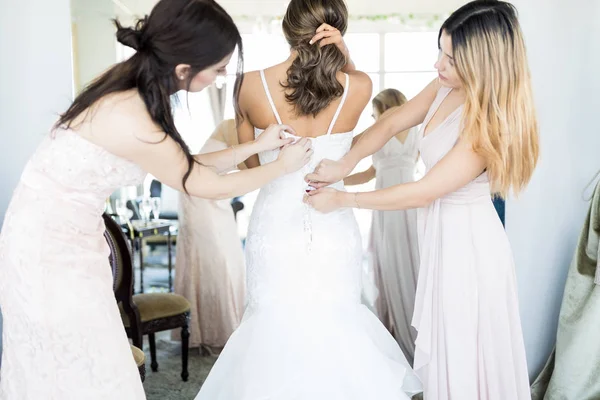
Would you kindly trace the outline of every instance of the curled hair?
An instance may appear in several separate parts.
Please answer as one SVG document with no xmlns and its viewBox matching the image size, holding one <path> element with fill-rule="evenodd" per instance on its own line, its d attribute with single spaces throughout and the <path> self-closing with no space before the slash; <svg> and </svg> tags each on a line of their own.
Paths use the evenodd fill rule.
<svg viewBox="0 0 600 400">
<path fill-rule="evenodd" d="M 347 28 L 348 14 L 346 6 L 343 0 L 292 0 L 287 9 L 282 26 L 284 34 L 288 42 L 297 55 L 287 72 L 287 82 L 281 85 L 290 90 L 286 95 L 286 99 L 289 103 L 293 104 L 298 115 L 310 115 L 315 116 L 329 106 L 331 102 L 343 94 L 344 89 L 337 79 L 337 73 L 343 68 L 347 61 L 341 51 L 335 45 L 328 45 L 321 47 L 319 43 L 309 44 L 310 39 L 316 34 L 316 30 L 324 23 L 329 24 L 344 34 Z"/>
</svg>

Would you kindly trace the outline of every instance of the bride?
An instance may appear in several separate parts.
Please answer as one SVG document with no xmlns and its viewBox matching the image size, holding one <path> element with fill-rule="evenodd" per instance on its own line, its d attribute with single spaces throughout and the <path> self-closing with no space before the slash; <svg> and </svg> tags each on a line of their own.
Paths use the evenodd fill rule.
<svg viewBox="0 0 600 400">
<path fill-rule="evenodd" d="M 261 71 L 246 73 L 239 97 L 240 119 L 238 129 L 240 143 L 254 140 L 271 124 L 286 122 L 299 136 L 311 138 L 314 152 L 312 160 L 304 169 L 275 180 L 262 188 L 254 208 L 247 239 L 247 307 L 241 324 L 231 337 L 195 400 L 404 400 L 421 391 L 421 385 L 395 341 L 371 311 L 361 304 L 361 239 L 355 218 L 349 209 L 323 215 L 302 202 L 307 187 L 304 178 L 323 158 L 338 160 L 350 150 L 355 126 L 372 93 L 372 83 L 367 75 L 355 69 L 342 38 L 347 26 L 347 10 L 343 0 L 291 0 L 283 21 L 283 30 L 291 49 L 291 56 L 284 62 Z M 276 159 L 278 151 L 268 151 L 248 160 L 247 165 L 252 168 Z M 332 186 L 341 190 L 343 183 L 339 182 Z"/>
</svg>

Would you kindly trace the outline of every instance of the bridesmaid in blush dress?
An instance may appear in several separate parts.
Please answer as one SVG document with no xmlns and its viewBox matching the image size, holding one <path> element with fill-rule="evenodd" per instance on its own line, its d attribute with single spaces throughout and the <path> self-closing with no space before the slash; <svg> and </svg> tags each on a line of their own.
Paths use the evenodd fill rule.
<svg viewBox="0 0 600 400">
<path fill-rule="evenodd" d="M 417 212 L 413 208 L 408 210 L 374 211 L 372 221 L 369 244 L 376 284 L 379 293 L 375 305 L 377 315 L 399 344 L 408 360 L 413 363 L 416 333 L 411 323 L 413 313 L 419 264 L 419 255 L 417 235 Z M 346 177 L 343 183 L 347 186 L 363 184 L 376 178 L 376 190 L 403 183 L 415 181 L 418 153 L 418 129 L 412 128 L 399 133 L 386 143 L 383 148 L 373 155 L 373 164 L 368 170 Z M 372 101 L 374 119 L 379 119 L 382 114 L 392 107 L 398 107 L 406 103 L 407 99 L 401 92 L 395 89 L 386 89 L 378 94 Z M 363 136 L 357 135 L 353 141 L 357 142 Z"/>
<path fill-rule="evenodd" d="M 531 396 L 519 311 L 515 270 L 510 244 L 491 200 L 491 193 L 505 194 L 523 190 L 531 177 L 538 158 L 538 132 L 524 42 L 514 6 L 502 1 L 476 0 L 460 8 L 445 21 L 439 35 L 439 57 L 436 66 L 440 76 L 408 103 L 380 119 L 342 161 L 321 161 L 315 172 L 306 178 L 319 188 L 304 199 L 319 211 L 326 212 L 342 207 L 357 207 L 380 210 L 418 208 L 418 223 L 421 260 L 412 325 L 418 330 L 414 367 L 424 385 L 424 398 L 439 400 L 529 400 Z M 323 186 L 341 179 L 363 157 L 379 149 L 396 133 L 422 122 L 420 152 L 426 167 L 426 174 L 421 180 L 367 193 L 343 193 Z"/>
<path fill-rule="evenodd" d="M 87 87 L 61 116 L 51 134 L 46 136 L 25 167 L 6 213 L 0 239 L 0 306 L 3 316 L 3 346 L 0 391 L 0 400 L 144 400 L 145 394 L 114 296 L 102 215 L 106 200 L 119 186 L 140 184 L 147 172 L 165 184 L 199 197 L 216 198 L 234 197 L 257 189 L 272 180 L 303 167 L 311 155 L 308 141 L 285 147 L 276 161 L 256 169 L 223 176 L 213 172 L 230 168 L 233 154 L 241 161 L 255 153 L 278 148 L 292 141 L 281 139 L 285 126 L 272 126 L 256 141 L 216 153 L 192 155 L 175 127 L 170 106 L 170 95 L 179 90 L 200 91 L 222 75 L 236 47 L 241 45 L 241 37 L 231 17 L 215 2 L 188 0 L 160 0 L 149 15 L 132 28 L 124 28 L 117 22 L 117 40 L 137 51 L 131 58 L 110 68 Z"/>
<path fill-rule="evenodd" d="M 219 353 L 231 335 L 241 322 L 244 309 L 245 283 L 245 266 L 242 246 L 230 200 L 213 200 L 192 197 L 180 192 L 179 199 L 179 227 L 176 263 L 175 292 L 187 298 L 191 305 L 190 340 L 190 347 L 200 347 L 212 354 Z M 200 152 L 204 153 L 222 150 L 238 144 L 235 120 L 226 120 L 219 125 L 213 134 L 206 142 Z M 179 338 L 179 331 L 173 331 L 174 338 Z M 238 168 L 246 168 L 242 163 Z"/>
</svg>

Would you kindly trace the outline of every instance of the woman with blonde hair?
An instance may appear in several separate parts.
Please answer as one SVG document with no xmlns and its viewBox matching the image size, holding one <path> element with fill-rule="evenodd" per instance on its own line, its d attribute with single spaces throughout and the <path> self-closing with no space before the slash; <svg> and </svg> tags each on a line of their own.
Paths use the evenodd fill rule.
<svg viewBox="0 0 600 400">
<path fill-rule="evenodd" d="M 419 263 L 419 255 L 417 235 L 417 212 L 413 209 L 406 210 L 376 211 L 373 214 L 369 245 L 372 259 L 371 261 L 378 293 L 375 303 L 375 311 L 380 319 L 396 340 L 409 361 L 413 363 L 416 333 L 411 323 L 413 313 Z M 376 178 L 376 189 L 381 189 L 404 183 L 414 182 L 418 156 L 418 129 L 411 128 L 397 134 L 373 155 L 373 165 L 365 171 L 351 175 L 344 179 L 344 184 L 348 186 L 364 184 Z M 402 106 L 407 100 L 403 93 L 395 89 L 385 89 L 372 99 L 373 116 L 376 120 L 390 108 Z M 361 135 L 357 135 L 354 140 L 360 140 Z"/>
<path fill-rule="evenodd" d="M 490 193 L 506 194 L 523 190 L 532 176 L 538 157 L 538 127 L 532 98 L 530 77 L 524 43 L 515 8 L 504 1 L 476 0 L 461 7 L 444 22 L 439 35 L 439 58 L 436 65 L 440 77 L 403 106 L 380 119 L 345 157 L 337 161 L 322 161 L 315 172 L 305 178 L 318 188 L 304 199 L 316 209 L 324 212 L 355 207 L 379 210 L 418 209 L 419 238 L 421 259 L 413 323 L 418 332 L 414 368 L 423 380 L 425 399 L 530 399 L 528 375 L 520 320 L 513 258 L 509 242 L 491 200 Z M 360 159 L 379 150 L 394 134 L 422 123 L 420 153 L 426 166 L 426 174 L 421 180 L 371 192 L 350 194 L 323 187 L 346 176 Z"/>
<path fill-rule="evenodd" d="M 308 187 L 303 177 L 315 167 L 314 163 L 302 170 L 264 186 L 260 192 L 253 209 L 246 244 L 247 281 L 247 305 L 241 325 L 231 337 L 198 394 L 197 400 L 279 399 L 292 400 L 407 400 L 421 389 L 421 385 L 395 340 L 371 311 L 361 304 L 361 273 L 362 249 L 360 233 L 352 211 L 347 210 L 327 215 L 319 213 L 304 204 L 302 199 Z M 356 124 L 372 93 L 369 76 L 355 69 L 342 38 L 347 26 L 348 15 L 344 0 L 291 0 L 281 26 L 292 51 L 288 59 L 265 70 L 246 73 L 240 93 L 240 110 L 245 119 L 237 128 L 241 144 L 261 137 L 266 126 L 284 121 L 293 126 L 298 136 L 310 138 L 317 161 L 326 158 L 339 159 L 350 149 Z M 267 151 L 247 160 L 246 165 L 253 170 L 277 156 L 278 151 Z"/>
</svg>

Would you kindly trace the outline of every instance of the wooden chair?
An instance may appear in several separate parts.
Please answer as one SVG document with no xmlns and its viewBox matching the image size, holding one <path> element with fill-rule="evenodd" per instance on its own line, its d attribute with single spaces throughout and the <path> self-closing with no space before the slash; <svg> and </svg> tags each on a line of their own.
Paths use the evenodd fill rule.
<svg viewBox="0 0 600 400">
<path fill-rule="evenodd" d="M 131 253 L 126 237 L 118 224 L 109 216 L 104 214 L 105 224 L 120 234 L 119 247 L 120 264 L 124 272 L 119 275 L 122 281 L 121 286 L 126 285 L 130 290 L 119 292 L 117 299 L 121 310 L 121 314 L 127 334 L 131 338 L 135 346 L 142 348 L 142 335 L 148 335 L 151 357 L 151 367 L 154 372 L 158 371 L 158 364 L 156 358 L 155 333 L 163 331 L 181 328 L 182 356 L 182 371 L 181 376 L 184 382 L 188 380 L 189 325 L 190 303 L 182 296 L 171 293 L 148 293 L 133 295 L 133 267 Z"/>
<path fill-rule="evenodd" d="M 133 289 L 132 270 L 130 266 L 131 260 L 129 257 L 129 265 L 124 260 L 124 255 L 126 258 L 127 253 L 123 253 L 123 249 L 127 248 L 127 241 L 123 236 L 120 226 L 111 218 L 105 214 L 104 219 L 106 229 L 104 235 L 111 251 L 109 259 L 113 275 L 113 289 L 118 303 L 124 303 L 120 307 L 128 309 L 134 316 L 137 312 L 137 310 L 131 301 L 126 301 L 131 298 Z M 137 344 L 131 346 L 131 351 L 139 371 L 142 382 L 145 380 L 145 355 L 141 348 L 141 335 Z"/>
</svg>

